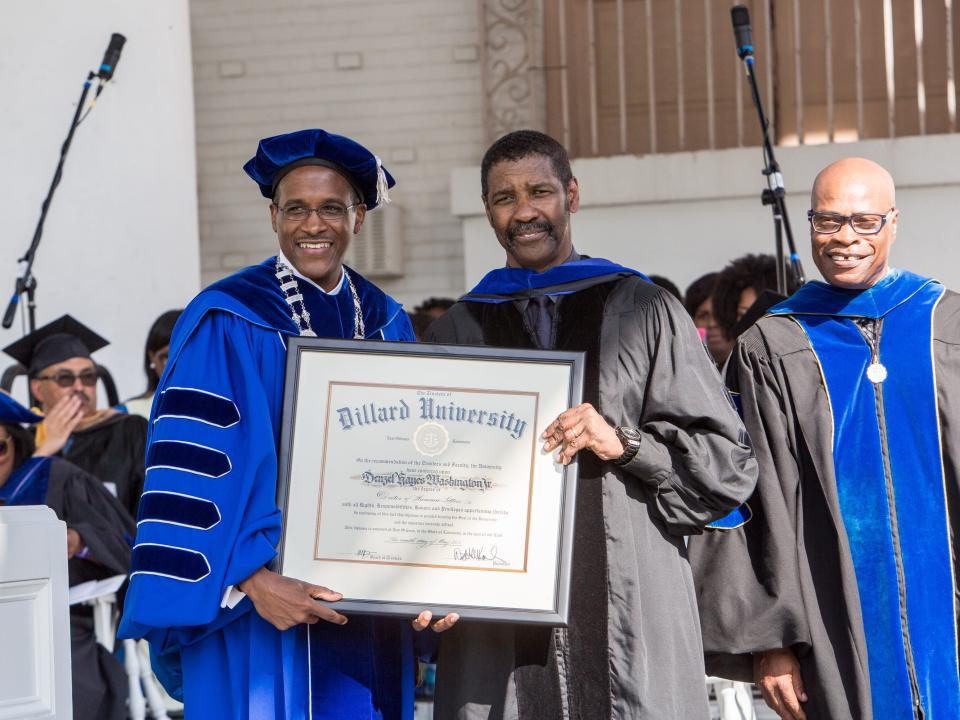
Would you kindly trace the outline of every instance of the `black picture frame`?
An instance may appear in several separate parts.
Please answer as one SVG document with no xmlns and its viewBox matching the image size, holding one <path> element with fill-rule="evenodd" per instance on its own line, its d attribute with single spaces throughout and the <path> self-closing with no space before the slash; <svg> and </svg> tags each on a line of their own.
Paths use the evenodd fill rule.
<svg viewBox="0 0 960 720">
<path fill-rule="evenodd" d="M 297 337 L 289 340 L 286 367 L 276 502 L 282 513 L 282 533 L 273 569 L 282 573 L 286 554 L 292 453 L 296 431 L 295 421 L 302 360 L 305 354 L 318 351 L 383 356 L 389 363 L 389 357 L 418 357 L 429 363 L 431 358 L 459 358 L 506 364 L 521 363 L 560 365 L 569 368 L 569 381 L 566 388 L 567 408 L 582 403 L 585 357 L 583 352 L 571 352 L 496 348 L 477 346 L 386 342 Z M 566 627 L 569 616 L 569 601 L 578 469 L 576 459 L 562 469 L 562 504 L 555 578 L 554 607 L 546 611 L 516 606 L 495 607 L 488 605 L 447 605 L 430 603 L 427 588 L 423 602 L 405 602 L 385 601 L 374 598 L 346 598 L 332 605 L 338 612 L 413 618 L 426 608 L 438 616 L 456 612 L 464 619 Z"/>
</svg>

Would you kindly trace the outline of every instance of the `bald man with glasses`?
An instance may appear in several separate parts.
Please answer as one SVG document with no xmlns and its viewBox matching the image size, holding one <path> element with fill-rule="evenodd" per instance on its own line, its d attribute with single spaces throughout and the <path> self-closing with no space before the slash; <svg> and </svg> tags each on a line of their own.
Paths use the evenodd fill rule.
<svg viewBox="0 0 960 720">
<path fill-rule="evenodd" d="M 58 455 L 98 478 L 134 518 L 143 487 L 144 475 L 144 459 L 147 425 L 143 418 L 127 414 L 119 408 L 97 408 L 97 390 L 98 370 L 91 355 L 109 342 L 69 315 L 64 315 L 4 348 L 5 352 L 23 365 L 27 370 L 31 394 L 37 401 L 44 420 L 35 427 L 37 454 L 48 456 Z"/>
<path fill-rule="evenodd" d="M 889 266 L 889 253 L 897 235 L 899 215 L 892 176 L 880 166 L 864 158 L 847 158 L 829 165 L 816 177 L 809 215 L 813 258 L 825 281 L 808 283 L 741 336 L 733 355 L 736 388 L 760 466 L 758 487 L 734 523 L 727 523 L 690 541 L 709 673 L 733 679 L 756 680 L 771 708 L 787 720 L 939 720 L 960 718 L 956 598 L 958 590 L 952 541 L 960 528 L 960 398 L 960 296 L 934 280 Z"/>
</svg>

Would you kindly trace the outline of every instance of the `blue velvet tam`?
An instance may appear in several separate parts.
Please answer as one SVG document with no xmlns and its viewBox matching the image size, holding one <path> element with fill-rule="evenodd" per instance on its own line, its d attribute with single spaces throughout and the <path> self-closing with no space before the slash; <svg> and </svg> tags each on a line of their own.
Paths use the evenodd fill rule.
<svg viewBox="0 0 960 720">
<path fill-rule="evenodd" d="M 388 190 L 395 185 L 395 180 L 383 167 L 380 159 L 366 148 L 348 137 L 327 132 L 321 129 L 307 129 L 261 139 L 256 154 L 244 166 L 244 171 L 259 185 L 262 195 L 272 200 L 275 196 L 276 187 L 282 178 L 293 169 L 307 165 L 317 165 L 330 168 L 342 174 L 350 183 L 369 211 L 379 204 L 390 202 Z"/>
<path fill-rule="evenodd" d="M 36 423 L 41 421 L 43 418 L 35 414 L 19 403 L 11 396 L 0 389 L 0 423 Z"/>
</svg>

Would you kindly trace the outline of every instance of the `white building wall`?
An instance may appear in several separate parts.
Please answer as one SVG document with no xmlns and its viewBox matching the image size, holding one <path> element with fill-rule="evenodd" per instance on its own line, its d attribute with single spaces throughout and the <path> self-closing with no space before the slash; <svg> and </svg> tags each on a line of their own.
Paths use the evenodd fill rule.
<svg viewBox="0 0 960 720">
<path fill-rule="evenodd" d="M 464 290 L 459 220 L 450 213 L 449 173 L 455 167 L 478 162 L 483 151 L 478 12 L 476 0 L 370 0 L 347 3 L 336 0 L 232 0 L 191 0 L 196 98 L 202 276 L 205 284 L 275 253 L 277 240 L 269 225 L 268 203 L 241 170 L 262 137 L 314 126 L 353 137 L 376 152 L 399 182 L 390 197 L 404 209 L 406 246 L 402 277 L 377 283 L 410 307 L 430 295 L 456 295 Z"/>
<path fill-rule="evenodd" d="M 764 186 L 759 147 L 719 151 L 649 156 L 621 156 L 573 161 L 573 169 L 581 187 L 581 206 L 573 221 L 573 241 L 579 252 L 610 259 L 651 274 L 665 275 L 684 290 L 689 283 L 706 272 L 721 269 L 728 261 L 745 253 L 774 253 L 773 226 L 770 209 L 760 205 L 759 195 Z M 818 171 L 833 160 L 850 155 L 866 156 L 891 171 L 897 185 L 897 205 L 901 210 L 898 239 L 891 252 L 892 264 L 941 279 L 949 288 L 960 289 L 960 166 L 960 135 L 946 135 L 830 145 L 781 148 L 776 151 L 786 180 L 789 212 L 797 246 L 808 279 L 821 279 L 811 257 L 807 218 L 810 188 Z M 504 264 L 504 254 L 482 213 L 478 167 L 459 168 L 452 173 L 452 208 L 463 221 L 465 287 L 472 287 L 489 269 Z"/>
<path fill-rule="evenodd" d="M 0 194 L 4 199 L 0 223 L 0 300 L 4 308 L 19 273 L 16 261 L 28 246 L 87 72 L 98 68 L 112 31 L 128 37 L 113 81 L 102 94 L 95 109 L 76 132 L 59 188 L 54 197 L 36 261 L 38 326 L 69 312 L 113 342 L 96 357 L 112 371 L 122 397 L 141 393 L 145 384 L 142 368 L 143 347 L 150 324 L 162 311 L 184 305 L 199 289 L 195 153 L 188 0 L 87 0 L 78 3 L 53 0 L 34 0 L 28 3 L 4 3 L 0 33 L 0 61 L 5 83 L 4 111 L 0 114 Z M 0 330 L 0 348 L 22 335 L 20 315 L 11 330 Z"/>
</svg>

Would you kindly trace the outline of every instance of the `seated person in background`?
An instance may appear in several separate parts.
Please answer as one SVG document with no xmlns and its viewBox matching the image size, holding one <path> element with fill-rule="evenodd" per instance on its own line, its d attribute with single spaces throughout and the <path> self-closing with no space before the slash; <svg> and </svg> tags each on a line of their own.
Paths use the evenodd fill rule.
<svg viewBox="0 0 960 720">
<path fill-rule="evenodd" d="M 727 349 L 722 358 L 717 358 L 718 363 L 723 364 L 729 356 L 737 335 L 734 329 L 738 322 L 747 312 L 766 290 L 777 290 L 776 259 L 772 255 L 747 254 L 730 262 L 719 274 L 712 294 L 713 312 L 717 323 L 728 344 Z"/>
<path fill-rule="evenodd" d="M 30 431 L 19 425 L 42 420 L 0 390 L 0 505 L 48 505 L 67 526 L 67 547 L 69 582 L 71 586 L 90 580 L 101 579 L 128 572 L 131 554 L 130 541 L 135 531 L 134 522 L 130 516 L 99 480 L 64 460 L 36 454 Z M 123 667 L 117 659 L 95 640 L 92 608 L 78 603 L 70 608 L 73 704 L 75 720 L 123 720 L 126 716 L 127 681 Z"/>
<path fill-rule="evenodd" d="M 456 301 L 450 298 L 430 297 L 425 300 L 413 309 L 413 315 L 425 315 L 428 319 L 428 324 L 441 316 L 454 305 Z"/>
<path fill-rule="evenodd" d="M 149 418 L 151 408 L 157 386 L 165 368 L 169 352 L 170 340 L 174 326 L 182 311 L 178 309 L 168 311 L 160 315 L 154 322 L 149 331 L 144 351 L 144 371 L 147 377 L 147 389 L 143 394 L 125 401 L 124 406 L 129 414 Z"/>
<path fill-rule="evenodd" d="M 455 304 L 455 300 L 449 298 L 431 297 L 425 300 L 419 305 L 415 307 L 413 311 L 408 313 L 413 329 L 416 340 L 420 341 L 429 326 Z"/>
<path fill-rule="evenodd" d="M 5 352 L 27 368 L 31 395 L 38 400 L 44 419 L 36 428 L 35 443 L 43 455 L 58 454 L 102 481 L 134 518 L 143 487 L 145 446 L 147 423 L 143 418 L 126 414 L 112 408 L 97 410 L 97 368 L 90 354 L 107 345 L 107 341 L 70 316 L 65 315 L 4 348 Z"/>
<path fill-rule="evenodd" d="M 435 318 L 427 313 L 419 312 L 415 312 L 413 313 L 407 313 L 411 323 L 416 340 L 420 341 L 428 328 Z"/>
<path fill-rule="evenodd" d="M 711 272 L 698 278 L 687 288 L 684 300 L 684 305 L 694 324 L 698 328 L 711 355 L 718 364 L 722 363 L 731 353 L 733 342 L 727 339 L 717 322 L 713 306 L 713 294 L 719 273 Z"/>
</svg>

